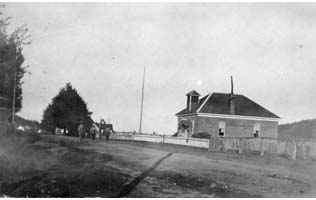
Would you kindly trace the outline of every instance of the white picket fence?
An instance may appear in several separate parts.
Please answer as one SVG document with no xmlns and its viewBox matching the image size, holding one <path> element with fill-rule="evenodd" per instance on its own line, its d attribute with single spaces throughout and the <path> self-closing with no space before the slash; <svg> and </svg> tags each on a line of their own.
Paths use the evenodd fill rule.
<svg viewBox="0 0 316 200">
<path fill-rule="evenodd" d="M 157 143 L 163 143 L 181 145 L 190 146 L 194 147 L 205 148 L 207 149 L 209 146 L 209 140 L 207 139 L 203 139 L 191 138 L 187 139 L 178 137 L 174 137 L 170 136 L 162 135 L 137 134 L 129 133 L 114 133 L 116 134 L 111 134 L 111 139 L 120 140 L 137 141 L 141 141 Z"/>
<path fill-rule="evenodd" d="M 133 140 L 136 141 L 143 141 L 150 142 L 159 143 L 163 143 L 163 137 L 154 135 L 133 135 Z"/>
<path fill-rule="evenodd" d="M 208 139 L 204 139 L 190 138 L 189 139 L 177 137 L 167 136 L 165 136 L 164 139 L 164 143 L 173 144 L 189 146 L 204 148 L 208 148 L 209 146 L 209 141 Z"/>
</svg>

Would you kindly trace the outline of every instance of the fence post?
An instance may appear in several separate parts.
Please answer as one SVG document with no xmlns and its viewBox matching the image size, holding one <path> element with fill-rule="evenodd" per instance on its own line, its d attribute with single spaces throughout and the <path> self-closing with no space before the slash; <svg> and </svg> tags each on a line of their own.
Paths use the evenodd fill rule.
<svg viewBox="0 0 316 200">
<path fill-rule="evenodd" d="M 306 159 L 306 145 L 303 144 L 302 147 L 302 153 L 303 159 Z"/>
<path fill-rule="evenodd" d="M 295 141 L 293 140 L 291 144 L 291 148 L 292 146 L 291 151 L 292 149 L 291 154 L 291 158 L 292 160 L 296 160 L 297 154 L 297 145 Z"/>
<path fill-rule="evenodd" d="M 211 140 L 212 136 L 210 136 L 209 141 L 208 151 L 211 151 Z"/>
<path fill-rule="evenodd" d="M 261 154 L 259 155 L 264 156 L 263 143 L 263 138 L 261 138 L 261 148 L 260 146 L 261 150 Z"/>
<path fill-rule="evenodd" d="M 218 137 L 216 136 L 215 135 L 213 145 L 213 149 L 214 151 L 218 151 Z"/>
<path fill-rule="evenodd" d="M 226 152 L 225 144 L 224 143 L 223 139 L 219 139 L 219 147 L 220 151 L 225 152 Z"/>
<path fill-rule="evenodd" d="M 162 144 L 166 143 L 165 142 L 165 135 L 162 135 Z"/>
<path fill-rule="evenodd" d="M 250 143 L 246 140 L 245 139 L 243 143 L 244 149 L 245 154 L 248 154 L 249 144 Z"/>
<path fill-rule="evenodd" d="M 217 137 L 215 137 L 211 136 L 209 140 L 209 149 L 207 150 L 212 151 L 218 151 L 218 143 L 219 141 Z"/>
<path fill-rule="evenodd" d="M 243 153 L 243 145 L 241 137 L 239 140 L 239 144 L 238 153 L 241 154 Z"/>
<path fill-rule="evenodd" d="M 306 148 L 306 157 L 310 157 L 311 149 L 310 145 L 307 145 Z"/>
</svg>

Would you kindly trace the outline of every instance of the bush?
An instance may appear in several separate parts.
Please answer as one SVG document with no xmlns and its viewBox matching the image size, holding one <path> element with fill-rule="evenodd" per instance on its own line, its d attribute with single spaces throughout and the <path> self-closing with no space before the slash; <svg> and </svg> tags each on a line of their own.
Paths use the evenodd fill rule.
<svg viewBox="0 0 316 200">
<path fill-rule="evenodd" d="M 193 138 L 206 139 L 210 139 L 210 134 L 206 132 L 202 132 L 198 133 L 192 135 Z"/>
</svg>

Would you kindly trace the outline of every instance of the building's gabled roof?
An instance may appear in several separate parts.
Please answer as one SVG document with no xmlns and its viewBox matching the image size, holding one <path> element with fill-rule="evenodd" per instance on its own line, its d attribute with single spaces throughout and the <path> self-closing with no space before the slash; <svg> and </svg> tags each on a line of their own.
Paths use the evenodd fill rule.
<svg viewBox="0 0 316 200">
<path fill-rule="evenodd" d="M 194 90 L 190 91 L 190 92 L 185 95 L 187 96 L 200 96 L 200 94 Z"/>
<path fill-rule="evenodd" d="M 213 93 L 208 95 L 207 95 L 200 100 L 198 105 L 196 109 L 192 110 L 189 112 L 185 109 L 184 109 L 175 115 L 179 116 L 178 115 L 198 113 L 207 113 L 216 114 L 231 115 L 230 112 L 229 102 L 230 94 L 220 93 Z M 246 116 L 262 117 L 269 118 L 281 118 L 256 103 L 248 98 L 242 95 L 236 95 L 235 93 L 234 98 L 235 115 Z"/>
</svg>

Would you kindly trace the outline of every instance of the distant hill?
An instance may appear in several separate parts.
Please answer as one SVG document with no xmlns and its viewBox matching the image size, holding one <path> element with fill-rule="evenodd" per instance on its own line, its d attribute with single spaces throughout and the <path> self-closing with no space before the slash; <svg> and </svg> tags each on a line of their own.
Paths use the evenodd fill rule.
<svg viewBox="0 0 316 200">
<path fill-rule="evenodd" d="M 316 119 L 313 119 L 309 120 L 304 120 L 297 122 L 286 124 L 279 125 L 279 139 L 283 140 L 292 139 L 316 139 Z"/>
<path fill-rule="evenodd" d="M 17 126 L 29 126 L 30 128 L 37 129 L 40 127 L 39 124 L 40 123 L 34 120 L 29 120 L 17 115 L 15 115 L 15 122 Z"/>
</svg>

